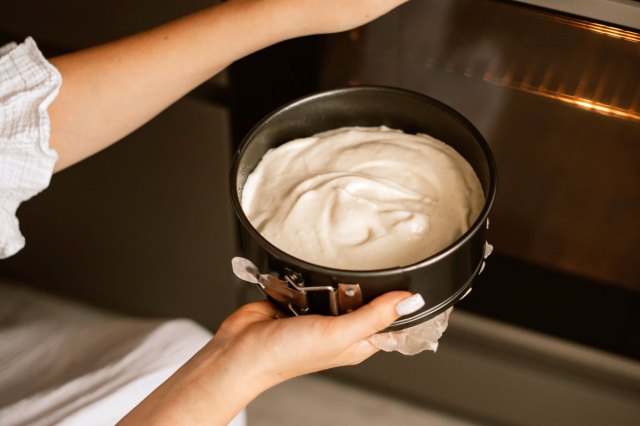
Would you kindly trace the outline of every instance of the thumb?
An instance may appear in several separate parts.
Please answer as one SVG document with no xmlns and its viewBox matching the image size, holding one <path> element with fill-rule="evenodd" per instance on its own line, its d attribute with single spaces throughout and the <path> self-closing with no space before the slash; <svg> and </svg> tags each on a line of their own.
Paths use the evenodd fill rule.
<svg viewBox="0 0 640 426">
<path fill-rule="evenodd" d="M 412 295 L 409 291 L 393 291 L 380 296 L 363 306 L 353 312 L 337 317 L 343 331 L 355 340 L 368 337 L 386 328 L 402 315 L 407 315 L 417 311 L 424 305 L 424 301 L 421 295 L 417 293 Z"/>
</svg>

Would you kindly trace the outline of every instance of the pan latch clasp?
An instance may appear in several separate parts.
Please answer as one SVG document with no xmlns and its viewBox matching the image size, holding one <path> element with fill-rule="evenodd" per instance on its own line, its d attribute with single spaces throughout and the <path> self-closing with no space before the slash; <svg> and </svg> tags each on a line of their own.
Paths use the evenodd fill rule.
<svg viewBox="0 0 640 426">
<path fill-rule="evenodd" d="M 276 301 L 289 308 L 292 313 L 297 316 L 308 313 L 310 308 L 308 294 L 314 292 L 326 292 L 328 296 L 328 311 L 333 315 L 348 313 L 360 307 L 363 303 L 362 293 L 359 284 L 352 284 L 338 283 L 336 288 L 332 285 L 316 286 L 306 286 L 302 274 L 286 269 L 283 280 L 270 274 L 261 274 L 255 265 L 247 259 L 235 256 L 232 260 L 232 266 L 235 274 L 241 279 L 258 285 L 263 292 Z"/>
</svg>

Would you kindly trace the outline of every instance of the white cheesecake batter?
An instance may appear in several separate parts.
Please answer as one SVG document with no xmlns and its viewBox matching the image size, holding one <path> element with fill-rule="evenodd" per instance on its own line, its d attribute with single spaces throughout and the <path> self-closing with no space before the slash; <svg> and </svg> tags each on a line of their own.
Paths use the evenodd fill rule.
<svg viewBox="0 0 640 426">
<path fill-rule="evenodd" d="M 272 244 L 295 257 L 322 266 L 352 270 L 370 270 L 409 265 L 424 259 L 450 245 L 468 229 L 478 216 L 484 204 L 484 196 L 480 183 L 471 166 L 450 146 L 427 135 L 412 135 L 387 128 L 350 128 L 337 129 L 289 142 L 267 152 L 245 183 L 241 200 L 242 208 L 254 227 Z"/>
</svg>

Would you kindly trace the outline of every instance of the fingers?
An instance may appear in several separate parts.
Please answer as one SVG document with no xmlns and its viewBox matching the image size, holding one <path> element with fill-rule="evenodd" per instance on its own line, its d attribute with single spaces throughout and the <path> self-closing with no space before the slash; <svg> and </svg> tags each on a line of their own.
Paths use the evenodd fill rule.
<svg viewBox="0 0 640 426">
<path fill-rule="evenodd" d="M 356 342 L 343 353 L 343 356 L 347 358 L 341 365 L 356 365 L 364 361 L 369 358 L 380 350 L 379 348 L 374 345 L 368 340 L 366 338 Z"/>
<path fill-rule="evenodd" d="M 336 318 L 338 325 L 346 335 L 354 339 L 363 339 L 386 328 L 398 318 L 403 315 L 407 315 L 418 310 L 424 305 L 424 301 L 419 294 L 414 295 L 405 291 L 394 291 L 378 297 L 366 305 L 351 313 Z"/>
<path fill-rule="evenodd" d="M 410 314 L 420 309 L 424 304 L 423 296 L 405 291 L 394 291 L 382 295 L 355 311 L 341 316 L 331 318 L 329 327 L 333 336 L 338 337 L 346 347 L 351 347 L 354 343 L 362 340 L 386 328 L 401 316 Z M 223 325 L 227 331 L 232 332 L 241 330 L 253 323 L 277 319 L 280 312 L 272 303 L 265 300 L 244 305 L 228 318 Z M 375 353 L 368 351 L 363 359 Z M 324 317 L 326 322 L 329 317 Z"/>
<path fill-rule="evenodd" d="M 221 329 L 225 329 L 233 333 L 243 329 L 254 322 L 270 320 L 276 319 L 280 312 L 275 305 L 266 300 L 246 304 L 240 307 L 223 322 Z"/>
<path fill-rule="evenodd" d="M 249 303 L 241 307 L 240 310 L 244 311 L 243 314 L 250 316 L 255 319 L 272 319 L 276 317 L 280 311 L 274 304 L 266 300 L 261 300 L 261 301 Z"/>
<path fill-rule="evenodd" d="M 386 328 L 401 316 L 410 314 L 418 310 L 425 304 L 420 294 L 412 294 L 406 291 L 394 291 L 382 295 L 355 311 L 335 318 L 333 325 L 346 340 L 351 342 L 363 339 Z M 280 313 L 277 307 L 268 301 L 264 300 L 247 304 L 238 309 L 228 320 L 238 327 L 244 327 L 253 322 L 276 319 Z"/>
</svg>

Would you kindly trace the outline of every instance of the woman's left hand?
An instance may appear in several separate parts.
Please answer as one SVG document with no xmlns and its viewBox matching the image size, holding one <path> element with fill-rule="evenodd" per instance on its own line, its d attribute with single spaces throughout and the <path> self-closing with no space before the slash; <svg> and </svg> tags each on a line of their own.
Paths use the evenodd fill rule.
<svg viewBox="0 0 640 426">
<path fill-rule="evenodd" d="M 383 295 L 353 312 L 338 317 L 311 315 L 280 319 L 279 311 L 268 301 L 251 303 L 242 307 L 225 320 L 212 340 L 188 362 L 126 417 L 122 424 L 136 424 L 136 420 L 149 424 L 226 424 L 243 408 L 261 392 L 281 382 L 294 377 L 334 367 L 358 364 L 379 351 L 366 338 L 386 328 L 400 316 L 414 312 L 424 305 L 423 297 L 402 291 L 395 291 Z"/>
</svg>

